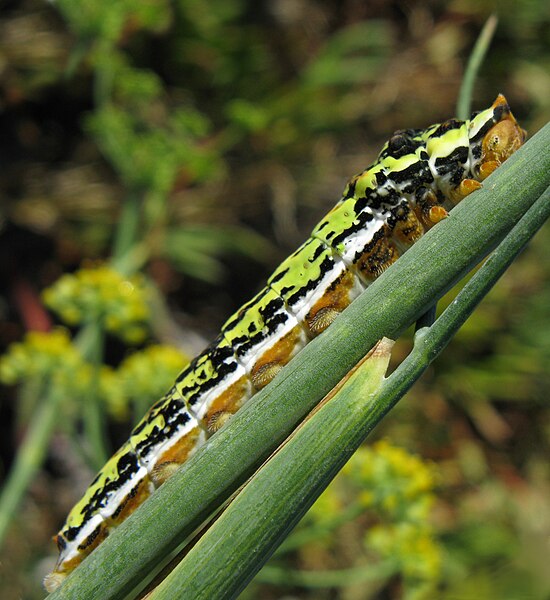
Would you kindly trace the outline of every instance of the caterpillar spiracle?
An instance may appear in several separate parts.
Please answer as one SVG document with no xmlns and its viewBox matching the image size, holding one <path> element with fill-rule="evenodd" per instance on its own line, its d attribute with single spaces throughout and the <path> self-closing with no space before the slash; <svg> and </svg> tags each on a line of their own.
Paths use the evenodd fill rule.
<svg viewBox="0 0 550 600">
<path fill-rule="evenodd" d="M 226 321 L 217 338 L 181 373 L 168 393 L 155 403 L 131 433 L 129 439 L 106 464 L 71 511 L 56 538 L 59 556 L 55 569 L 45 579 L 46 590 L 54 591 L 74 568 L 101 543 L 108 533 L 128 516 L 234 413 L 259 390 L 269 383 L 283 366 L 313 338 L 319 334 L 378 276 L 429 229 L 443 219 L 460 200 L 480 187 L 482 181 L 523 144 L 526 135 L 516 122 L 504 97 L 500 94 L 490 108 L 474 114 L 466 121 L 451 119 L 424 129 L 408 129 L 395 132 L 383 147 L 375 162 L 350 180 L 341 199 L 313 230 L 306 242 L 280 265 L 268 280 L 265 288 Z"/>
</svg>

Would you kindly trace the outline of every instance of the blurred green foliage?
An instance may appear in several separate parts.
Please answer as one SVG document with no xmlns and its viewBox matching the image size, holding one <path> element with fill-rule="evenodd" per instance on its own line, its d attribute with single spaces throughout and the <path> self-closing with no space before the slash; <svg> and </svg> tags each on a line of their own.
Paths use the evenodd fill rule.
<svg viewBox="0 0 550 600">
<path fill-rule="evenodd" d="M 534 133 L 550 116 L 550 6 L 541 0 L 465 0 L 395 3 L 217 0 L 135 0 L 131 2 L 10 0 L 0 22 L 0 113 L 2 164 L 0 187 L 1 334 L 3 347 L 22 338 L 26 330 L 51 330 L 52 320 L 40 299 L 40 292 L 52 284 L 53 303 L 63 312 L 58 285 L 76 279 L 86 259 L 101 259 L 126 282 L 138 275 L 151 292 L 147 332 L 164 343 L 183 345 L 192 356 L 232 311 L 255 292 L 271 269 L 308 234 L 310 227 L 338 197 L 347 178 L 367 165 L 393 129 L 424 126 L 452 115 L 467 56 L 485 19 L 496 9 L 500 23 L 475 90 L 473 106 L 481 109 L 504 91 L 523 127 Z M 435 598 L 548 598 L 550 584 L 544 559 L 550 526 L 548 371 L 550 356 L 548 227 L 478 310 L 434 369 L 384 425 L 382 434 L 438 464 L 438 495 L 427 522 L 442 554 Z M 49 379 L 60 378 L 58 350 L 63 351 L 63 366 L 77 375 L 76 358 L 98 377 L 95 393 L 103 418 L 95 421 L 111 445 L 124 439 L 128 430 L 107 417 L 128 418 L 168 386 L 181 363 L 173 352 L 145 348 L 126 359 L 127 346 L 104 334 L 112 317 L 100 292 L 87 310 L 102 312 L 106 320 L 100 334 L 81 320 L 71 333 L 31 334 L 1 361 L 4 382 L 25 381 L 17 398 L 3 400 L 3 470 L 5 474 Z M 35 476 L 22 512 L 9 533 L 3 553 L 2 597 L 41 597 L 39 579 L 49 566 L 39 562 L 52 551 L 49 539 L 92 474 L 74 449 L 81 443 L 80 420 L 86 422 L 85 395 L 70 394 L 51 449 L 49 467 Z M 394 552 L 399 535 L 407 536 L 407 515 L 401 514 L 376 538 L 373 517 L 360 516 L 337 528 L 329 545 L 306 544 L 294 550 L 295 568 L 346 568 L 371 531 L 369 552 Z M 386 578 L 370 592 L 349 585 L 325 589 L 293 588 L 293 596 L 305 598 L 405 598 L 404 578 Z M 280 597 L 280 588 L 258 582 L 252 589 L 258 598 Z M 401 488 L 387 472 L 373 483 L 381 494 L 386 476 L 389 496 Z M 383 502 L 374 502 L 371 515 L 384 522 Z M 378 464 L 380 457 L 362 453 L 364 464 Z M 356 484 L 349 470 L 342 477 L 350 488 Z M 137 374 L 159 373 L 146 384 Z M 406 340 L 396 350 L 404 355 L 410 344 Z M 415 506 L 399 496 L 398 507 Z M 79 376 L 72 392 L 87 379 Z M 413 542 L 423 539 L 413 528 Z"/>
</svg>

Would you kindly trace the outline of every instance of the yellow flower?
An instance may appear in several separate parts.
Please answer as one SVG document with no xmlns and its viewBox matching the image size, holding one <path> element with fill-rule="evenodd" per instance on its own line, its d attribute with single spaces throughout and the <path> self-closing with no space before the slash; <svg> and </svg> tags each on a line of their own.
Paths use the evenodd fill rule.
<svg viewBox="0 0 550 600">
<path fill-rule="evenodd" d="M 77 348 L 73 345 L 67 331 L 61 328 L 46 332 L 28 332 L 23 341 L 12 344 L 5 355 L 0 360 L 0 378 L 4 383 L 13 384 L 26 381 L 31 378 L 49 379 L 69 393 L 85 389 L 89 382 L 90 371 Z"/>
<path fill-rule="evenodd" d="M 83 268 L 73 274 L 65 274 L 52 286 L 44 292 L 43 297 L 46 304 L 59 315 L 62 320 L 71 325 L 77 325 L 92 319 L 101 321 L 106 330 L 121 337 L 126 341 L 132 343 L 142 342 L 147 335 L 150 312 L 147 287 L 145 279 L 139 275 L 126 278 L 105 264 L 93 267 Z"/>
<path fill-rule="evenodd" d="M 424 593 L 431 593 L 439 577 L 441 564 L 441 550 L 428 517 L 434 498 L 433 492 L 436 482 L 436 471 L 432 464 L 410 454 L 404 449 L 392 445 L 386 440 L 382 440 L 369 447 L 361 447 L 344 468 L 333 484 L 327 489 L 312 508 L 310 516 L 315 522 L 321 522 L 346 510 L 343 498 L 347 497 L 370 516 L 367 522 L 372 523 L 364 535 L 365 546 L 371 552 L 375 552 L 383 562 L 391 563 L 402 574 L 405 598 L 423 598 Z"/>
</svg>

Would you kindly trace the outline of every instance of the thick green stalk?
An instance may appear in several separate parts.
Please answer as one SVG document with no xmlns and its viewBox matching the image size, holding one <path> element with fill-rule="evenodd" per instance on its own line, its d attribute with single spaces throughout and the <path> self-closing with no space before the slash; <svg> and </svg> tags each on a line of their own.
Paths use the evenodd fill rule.
<svg viewBox="0 0 550 600">
<path fill-rule="evenodd" d="M 237 414 L 135 513 L 117 528 L 65 582 L 63 586 L 52 595 L 52 599 L 124 598 L 144 579 L 145 575 L 156 570 L 230 494 L 234 492 L 293 430 L 297 424 L 336 383 L 342 379 L 376 341 L 384 337 L 395 338 L 496 246 L 550 184 L 550 126 L 546 126 L 488 179 L 482 189 L 463 201 L 448 218 L 423 237 L 345 311 L 326 332 L 310 343 L 281 373 L 278 377 Z"/>
<path fill-rule="evenodd" d="M 382 360 L 383 342 L 377 346 L 372 357 L 360 366 L 328 402 L 312 415 L 262 468 L 258 471 L 221 516 L 150 596 L 151 600 L 164 600 L 187 597 L 195 599 L 216 600 L 236 598 L 273 552 L 370 432 L 422 374 L 442 350 L 530 239 L 550 215 L 550 191 L 549 187 L 435 323 L 417 333 L 413 351 L 384 383 L 380 381 L 390 356 L 388 349 Z M 345 585 L 345 579 L 335 576 L 331 579 Z"/>
<path fill-rule="evenodd" d="M 236 597 L 285 537 L 349 458 L 362 440 L 365 425 L 370 429 L 365 419 L 372 401 L 381 385 L 389 362 L 393 342 L 382 340 L 373 351 L 346 379 L 329 400 L 310 418 L 304 422 L 278 451 L 253 477 L 211 528 L 207 531 L 176 568 L 151 595 L 151 600 L 168 600 L 174 598 L 212 599 Z"/>
</svg>

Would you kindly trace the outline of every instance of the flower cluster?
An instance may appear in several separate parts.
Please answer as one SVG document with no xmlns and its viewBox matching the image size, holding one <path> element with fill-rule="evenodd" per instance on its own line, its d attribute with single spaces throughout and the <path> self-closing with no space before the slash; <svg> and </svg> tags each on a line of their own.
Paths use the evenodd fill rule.
<svg viewBox="0 0 550 600">
<path fill-rule="evenodd" d="M 0 358 L 0 380 L 6 384 L 24 383 L 30 380 L 50 381 L 59 389 L 65 393 L 73 395 L 86 389 L 90 382 L 91 372 L 89 365 L 84 361 L 80 353 L 71 341 L 68 332 L 62 329 L 56 329 L 50 332 L 29 332 L 22 342 L 13 343 L 9 348 L 6 354 Z"/>
<path fill-rule="evenodd" d="M 434 538 L 432 528 L 429 524 L 416 523 L 404 521 L 403 522 L 379 524 L 372 527 L 366 534 L 365 543 L 369 550 L 374 551 L 383 559 L 387 560 L 394 564 L 395 569 L 401 573 L 409 587 L 423 587 L 421 583 L 437 581 L 440 575 L 441 567 L 441 549 Z"/>
<path fill-rule="evenodd" d="M 319 525 L 330 523 L 334 516 L 347 510 L 351 518 L 360 513 L 368 513 L 370 525 L 363 534 L 365 549 L 370 553 L 375 553 L 383 564 L 390 565 L 393 571 L 401 573 L 404 583 L 405 597 L 417 599 L 429 597 L 440 575 L 441 563 L 441 549 L 435 538 L 430 516 L 434 500 L 434 489 L 437 483 L 437 473 L 434 466 L 383 440 L 368 447 L 361 447 L 344 468 L 341 473 L 313 506 L 308 519 Z"/>
<path fill-rule="evenodd" d="M 359 500 L 365 508 L 374 508 L 399 520 L 418 521 L 427 519 L 433 500 L 432 492 L 436 484 L 436 473 L 433 466 L 403 449 L 392 445 L 387 440 L 381 440 L 372 445 L 360 448 L 352 460 L 344 467 L 343 472 L 360 489 Z"/>
<path fill-rule="evenodd" d="M 384 439 L 369 447 L 360 448 L 354 459 L 345 466 L 344 472 L 359 489 L 359 502 L 367 509 L 374 510 L 380 522 L 366 531 L 365 544 L 369 550 L 375 550 L 382 559 L 391 561 L 402 574 L 407 585 L 420 591 L 424 586 L 423 582 L 438 580 L 441 564 L 441 551 L 434 537 L 433 527 L 430 522 L 430 514 L 435 498 L 433 492 L 437 482 L 437 474 L 434 466 L 400 448 L 393 446 Z"/>
<path fill-rule="evenodd" d="M 0 358 L 0 381 L 8 385 L 33 381 L 48 382 L 61 394 L 70 399 L 86 398 L 92 386 L 93 378 L 97 377 L 97 393 L 111 415 L 120 420 L 128 417 L 130 407 L 135 405 L 135 413 L 140 416 L 169 389 L 178 374 L 188 362 L 188 357 L 176 348 L 166 345 L 153 345 L 140 352 L 135 353 L 123 361 L 117 370 L 102 364 L 98 371 L 90 364 L 85 361 L 66 330 L 59 328 L 47 333 L 39 332 L 29 332 L 23 341 L 12 344 L 5 355 Z"/>
<path fill-rule="evenodd" d="M 66 324 L 77 325 L 92 321 L 100 321 L 107 331 L 117 335 L 129 343 L 141 343 L 147 335 L 150 310 L 147 301 L 147 290 L 145 280 L 140 276 L 125 277 L 106 265 L 92 268 L 83 268 L 73 274 L 65 274 L 52 286 L 44 291 L 44 300 L 48 307 L 55 311 Z"/>
</svg>

